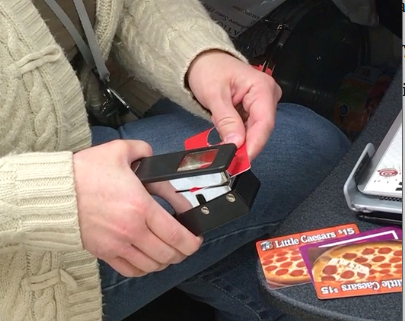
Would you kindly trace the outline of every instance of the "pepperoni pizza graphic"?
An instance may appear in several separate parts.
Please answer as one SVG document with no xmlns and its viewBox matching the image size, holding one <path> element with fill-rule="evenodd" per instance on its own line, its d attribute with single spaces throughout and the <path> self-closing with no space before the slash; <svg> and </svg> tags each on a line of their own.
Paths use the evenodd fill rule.
<svg viewBox="0 0 405 321">
<path fill-rule="evenodd" d="M 314 263 L 312 267 L 312 275 L 314 282 L 333 282 L 346 283 L 361 282 L 378 281 L 382 279 L 387 279 L 402 278 L 402 243 L 398 241 L 379 241 L 375 242 L 359 243 L 335 247 L 323 253 Z"/>
<path fill-rule="evenodd" d="M 298 248 L 290 248 L 288 249 L 284 249 L 266 254 L 261 258 L 261 262 L 266 279 L 269 284 L 276 286 L 281 286 L 297 284 L 309 282 L 310 280 L 305 263 L 303 260 Z"/>
</svg>

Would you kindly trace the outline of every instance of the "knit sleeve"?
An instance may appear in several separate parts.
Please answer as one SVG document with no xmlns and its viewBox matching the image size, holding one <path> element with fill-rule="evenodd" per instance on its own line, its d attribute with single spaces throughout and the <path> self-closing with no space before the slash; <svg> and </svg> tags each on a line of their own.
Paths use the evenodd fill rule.
<svg viewBox="0 0 405 321">
<path fill-rule="evenodd" d="M 77 213 L 76 198 L 74 184 L 72 156 L 72 152 L 56 152 L 54 153 L 31 153 L 7 156 L 0 158 L 0 250 L 21 245 L 38 249 L 49 250 L 74 251 L 82 249 Z"/>
<path fill-rule="evenodd" d="M 222 50 L 246 62 L 245 58 L 236 50 L 226 32 L 210 18 L 207 12 L 198 0 L 151 0 L 139 1 L 127 0 L 122 15 L 117 34 L 117 39 L 113 48 L 117 60 L 121 64 L 135 76 L 145 82 L 153 88 L 159 90 L 163 95 L 196 114 L 204 113 L 203 109 L 198 105 L 185 85 L 185 79 L 187 71 L 192 61 L 202 52 L 213 49 Z"/>
</svg>

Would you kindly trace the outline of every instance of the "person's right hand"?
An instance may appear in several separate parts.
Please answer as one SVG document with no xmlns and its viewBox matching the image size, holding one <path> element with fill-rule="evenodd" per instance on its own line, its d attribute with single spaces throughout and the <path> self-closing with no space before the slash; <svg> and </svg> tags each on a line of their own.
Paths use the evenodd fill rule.
<svg viewBox="0 0 405 321">
<path fill-rule="evenodd" d="M 130 277 L 142 276 L 148 273 L 161 270 L 171 264 L 179 263 L 186 257 L 198 250 L 202 240 L 190 232 L 156 202 L 133 172 L 130 164 L 141 158 L 151 156 L 152 152 L 150 147 L 146 142 L 123 140 L 108 143 L 86 149 L 75 153 L 73 161 L 79 221 L 82 241 L 84 248 L 98 258 L 103 260 L 123 276 Z"/>
</svg>

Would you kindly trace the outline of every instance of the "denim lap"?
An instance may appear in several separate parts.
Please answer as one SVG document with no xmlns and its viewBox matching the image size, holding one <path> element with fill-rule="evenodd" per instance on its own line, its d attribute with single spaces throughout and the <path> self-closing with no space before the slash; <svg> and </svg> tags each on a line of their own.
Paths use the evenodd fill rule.
<svg viewBox="0 0 405 321">
<path fill-rule="evenodd" d="M 279 104 L 274 130 L 264 149 L 252 163 L 252 170 L 262 183 L 251 212 L 243 217 L 209 232 L 204 235 L 204 242 L 199 251 L 179 264 L 170 266 L 163 271 L 150 274 L 141 278 L 125 278 L 116 273 L 104 262 L 100 261 L 100 269 L 103 293 L 105 320 L 118 321 L 131 314 L 171 288 L 177 287 L 188 294 L 217 308 L 218 319 L 235 321 L 244 320 L 273 320 L 279 313 L 262 301 L 256 285 L 255 253 L 252 242 L 259 238 L 272 233 L 279 222 L 286 218 L 320 183 L 337 163 L 351 145 L 344 135 L 328 121 L 318 116 L 307 108 L 291 104 Z M 185 139 L 210 127 L 209 123 L 183 110 L 167 100 L 162 100 L 153 108 L 148 117 L 125 125 L 118 130 L 104 127 L 93 127 L 93 145 L 116 139 L 133 139 L 144 140 L 150 144 L 155 155 L 184 149 L 183 144 Z"/>
</svg>

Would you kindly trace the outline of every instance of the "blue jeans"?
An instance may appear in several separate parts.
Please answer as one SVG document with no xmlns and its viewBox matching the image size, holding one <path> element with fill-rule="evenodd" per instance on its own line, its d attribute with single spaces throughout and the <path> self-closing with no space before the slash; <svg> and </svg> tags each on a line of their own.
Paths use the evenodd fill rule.
<svg viewBox="0 0 405 321">
<path fill-rule="evenodd" d="M 216 309 L 216 319 L 221 321 L 294 320 L 290 317 L 281 315 L 276 308 L 264 302 L 258 290 L 254 241 L 272 233 L 280 222 L 286 218 L 322 181 L 348 150 L 350 143 L 336 127 L 307 108 L 290 104 L 279 104 L 275 124 L 275 128 L 263 151 L 252 163 L 252 170 L 261 181 L 261 186 L 251 212 L 241 218 L 207 233 L 201 247 L 196 253 L 179 264 L 170 266 L 161 272 L 153 273 L 140 278 L 126 278 L 118 274 L 104 262 L 100 261 L 105 321 L 118 321 L 133 313 L 171 288 L 176 287 L 196 299 L 207 303 Z M 152 146 L 154 154 L 158 154 L 181 150 L 185 139 L 212 126 L 209 123 L 189 113 L 167 100 L 162 100 L 156 104 L 146 118 L 127 124 L 116 130 L 104 127 L 93 127 L 93 144 L 98 144 L 117 139 L 133 139 L 144 140 Z"/>
</svg>

